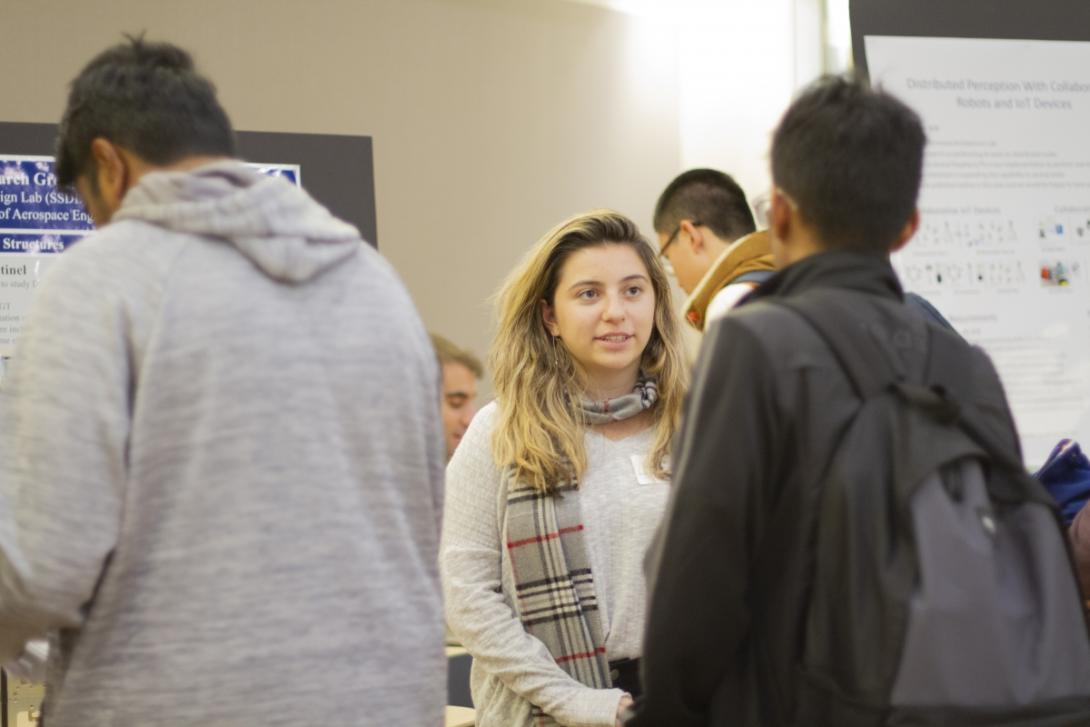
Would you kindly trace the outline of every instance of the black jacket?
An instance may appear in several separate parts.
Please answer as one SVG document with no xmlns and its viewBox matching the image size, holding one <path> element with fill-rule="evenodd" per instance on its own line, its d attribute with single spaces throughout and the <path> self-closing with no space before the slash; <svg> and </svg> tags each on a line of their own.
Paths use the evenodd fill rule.
<svg viewBox="0 0 1090 727">
<path fill-rule="evenodd" d="M 923 332 L 926 324 L 917 308 L 898 304 L 904 297 L 888 259 L 832 251 L 807 258 L 783 270 L 750 295 L 742 306 L 714 325 L 702 347 L 674 459 L 673 494 L 659 542 L 649 557 L 652 595 L 642 663 L 644 694 L 628 727 L 719 725 L 763 727 L 807 723 L 805 715 L 795 715 L 796 672 L 811 566 L 809 531 L 819 479 L 838 439 L 859 406 L 848 380 L 819 336 L 799 315 L 773 301 L 817 288 L 841 289 L 858 301 L 856 320 L 844 324 Z M 974 391 L 959 393 L 1015 451 L 1019 445 L 999 380 L 986 357 L 966 344 L 966 366 L 973 367 Z M 890 345 L 888 350 L 913 371 L 926 362 L 925 346 Z M 788 501 L 801 507 L 783 508 Z"/>
</svg>

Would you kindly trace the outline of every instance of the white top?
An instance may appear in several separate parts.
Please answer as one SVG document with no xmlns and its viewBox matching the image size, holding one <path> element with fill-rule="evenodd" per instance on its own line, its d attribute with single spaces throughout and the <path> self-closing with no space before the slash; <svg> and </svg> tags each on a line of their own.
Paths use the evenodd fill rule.
<svg viewBox="0 0 1090 727">
<path fill-rule="evenodd" d="M 646 608 L 646 593 L 643 566 L 644 555 L 665 511 L 669 483 L 655 477 L 646 465 L 647 455 L 654 443 L 654 430 L 650 428 L 623 440 L 613 441 L 594 431 L 589 431 L 584 440 L 588 465 L 580 485 L 580 500 L 585 535 L 599 601 L 599 610 L 608 657 L 612 660 L 637 657 L 641 654 Z"/>
<path fill-rule="evenodd" d="M 707 331 L 712 322 L 724 316 L 745 296 L 757 287 L 757 283 L 747 282 L 741 282 L 728 285 L 721 289 L 709 302 L 705 312 L 704 330 Z"/>
<path fill-rule="evenodd" d="M 491 439 L 496 411 L 494 402 L 479 411 L 449 464 L 443 538 L 439 555 L 449 627 L 474 657 L 471 687 L 479 727 L 517 727 L 530 724 L 531 703 L 538 705 L 563 725 L 614 725 L 621 689 L 596 690 L 580 684 L 558 666 L 543 644 L 524 630 L 513 607 L 514 581 L 507 549 L 500 547 L 506 508 L 506 484 L 491 455 Z M 647 596 L 641 562 L 667 505 L 668 484 L 646 475 L 646 458 L 655 438 L 652 428 L 616 442 L 590 430 L 586 435 L 587 469 L 580 482 L 580 504 L 609 660 L 640 655 Z"/>
</svg>

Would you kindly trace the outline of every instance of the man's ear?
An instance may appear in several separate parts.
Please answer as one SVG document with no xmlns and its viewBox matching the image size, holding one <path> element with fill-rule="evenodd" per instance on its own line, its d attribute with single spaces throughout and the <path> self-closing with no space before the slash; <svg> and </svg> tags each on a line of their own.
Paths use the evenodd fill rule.
<svg viewBox="0 0 1090 727">
<path fill-rule="evenodd" d="M 555 337 L 559 335 L 559 327 L 556 321 L 555 312 L 553 307 L 545 299 L 539 300 L 539 308 L 543 322 L 549 334 Z"/>
<path fill-rule="evenodd" d="M 698 254 L 704 250 L 706 244 L 701 229 L 690 221 L 686 219 L 681 221 L 679 225 L 679 237 L 683 231 L 688 237 L 688 244 L 693 252 Z"/>
<path fill-rule="evenodd" d="M 920 221 L 920 217 L 918 209 L 914 209 L 911 216 L 902 229 L 890 250 L 891 253 L 896 252 L 903 248 L 914 235 L 919 227 Z"/>
<path fill-rule="evenodd" d="M 120 205 L 121 201 L 128 189 L 132 172 L 129 160 L 121 148 L 104 138 L 97 137 L 91 141 L 91 155 L 94 162 L 94 173 L 99 195 L 111 210 L 116 210 Z"/>
<path fill-rule="evenodd" d="M 771 196 L 768 214 L 769 230 L 781 242 L 787 239 L 791 231 L 792 223 L 792 206 L 790 202 L 778 189 L 774 189 Z"/>
</svg>

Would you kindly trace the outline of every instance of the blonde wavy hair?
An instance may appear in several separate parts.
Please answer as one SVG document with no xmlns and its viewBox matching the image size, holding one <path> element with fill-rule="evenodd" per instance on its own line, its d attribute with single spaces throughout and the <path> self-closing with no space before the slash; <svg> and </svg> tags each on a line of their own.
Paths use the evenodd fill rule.
<svg viewBox="0 0 1090 727">
<path fill-rule="evenodd" d="M 654 250 L 631 220 L 611 210 L 596 210 L 568 219 L 544 235 L 510 274 L 496 295 L 498 329 L 488 357 L 497 401 L 497 419 L 492 441 L 493 459 L 518 481 L 550 493 L 573 478 L 581 478 L 587 464 L 583 441 L 587 425 L 578 403 L 582 394 L 575 363 L 564 346 L 555 344 L 542 319 L 541 301 L 555 302 L 555 293 L 564 264 L 572 254 L 584 248 L 612 244 L 627 245 L 644 261 L 655 296 L 654 327 L 641 359 L 641 371 L 657 380 L 658 400 L 652 410 L 656 434 L 648 464 L 661 477 L 667 476 L 666 459 L 680 421 L 683 399 L 688 382 L 688 370 L 667 276 Z"/>
</svg>

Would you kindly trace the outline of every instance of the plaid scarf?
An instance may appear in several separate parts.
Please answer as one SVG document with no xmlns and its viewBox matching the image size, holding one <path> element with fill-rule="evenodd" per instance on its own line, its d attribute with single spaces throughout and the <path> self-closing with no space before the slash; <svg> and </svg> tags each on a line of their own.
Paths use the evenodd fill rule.
<svg viewBox="0 0 1090 727">
<path fill-rule="evenodd" d="M 512 482 L 507 494 L 507 510 L 504 538 L 511 560 L 515 590 L 515 608 L 526 631 L 543 642 L 559 666 L 574 678 L 588 687 L 604 689 L 612 686 L 589 556 L 584 537 L 577 482 L 573 479 L 550 493 Z M 652 379 L 641 377 L 632 393 L 604 402 L 583 402 L 584 412 L 589 423 L 602 423 L 627 418 L 653 406 L 657 398 L 657 387 Z M 559 724 L 536 705 L 531 705 L 534 725 L 549 727 Z"/>
<path fill-rule="evenodd" d="M 627 419 L 651 407 L 657 400 L 658 394 L 655 380 L 641 374 L 632 392 L 615 398 L 602 401 L 593 401 L 585 400 L 581 402 L 585 420 L 589 424 L 602 424 Z"/>
</svg>

